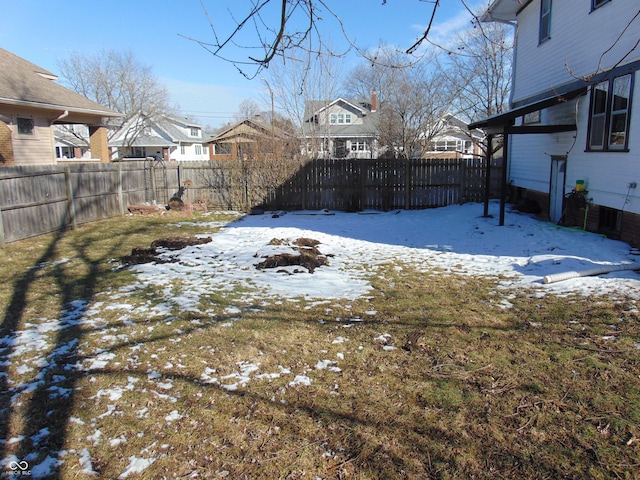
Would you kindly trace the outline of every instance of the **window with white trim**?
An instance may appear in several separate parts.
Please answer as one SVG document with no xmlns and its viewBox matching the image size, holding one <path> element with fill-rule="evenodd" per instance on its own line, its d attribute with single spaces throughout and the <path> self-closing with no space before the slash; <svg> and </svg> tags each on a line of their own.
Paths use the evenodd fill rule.
<svg viewBox="0 0 640 480">
<path fill-rule="evenodd" d="M 541 43 L 551 38 L 551 8 L 552 0 L 541 0 L 540 20 L 539 43 Z"/>
<path fill-rule="evenodd" d="M 351 151 L 367 151 L 369 150 L 368 143 L 365 141 L 351 141 Z"/>
<path fill-rule="evenodd" d="M 330 123 L 332 124 L 336 124 L 337 122 L 337 115 L 335 114 L 331 114 L 330 117 Z"/>
<path fill-rule="evenodd" d="M 590 110 L 588 138 L 588 150 L 603 150 L 608 151 L 627 150 L 628 146 L 630 112 L 633 84 L 633 74 L 626 74 L 597 84 L 592 87 Z"/>
<path fill-rule="evenodd" d="M 338 113 L 338 124 L 343 124 L 344 122 L 344 114 L 340 113 L 339 115 Z"/>
</svg>

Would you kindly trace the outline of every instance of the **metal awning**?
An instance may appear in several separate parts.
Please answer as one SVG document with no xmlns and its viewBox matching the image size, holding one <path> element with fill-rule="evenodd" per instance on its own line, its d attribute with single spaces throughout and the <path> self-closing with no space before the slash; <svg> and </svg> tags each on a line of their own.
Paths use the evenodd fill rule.
<svg viewBox="0 0 640 480">
<path fill-rule="evenodd" d="M 586 95 L 588 87 L 584 85 L 577 88 L 569 89 L 562 89 L 543 96 L 543 98 L 534 100 L 512 109 L 504 113 L 498 114 L 472 123 L 468 125 L 469 130 L 475 129 L 494 130 L 494 133 L 514 133 L 551 133 L 576 130 L 575 124 L 567 125 L 534 125 L 518 127 L 513 126 L 513 123 L 516 118 L 536 111 L 546 109 L 581 96 Z"/>
<path fill-rule="evenodd" d="M 527 100 L 507 112 L 489 117 L 485 119 L 469 124 L 468 129 L 482 129 L 487 132 L 490 145 L 494 134 L 504 134 L 503 149 L 503 161 L 501 185 L 500 218 L 499 225 L 504 225 L 506 200 L 508 145 L 508 136 L 512 134 L 546 134 L 570 131 L 577 131 L 577 124 L 523 125 L 515 126 L 513 121 L 517 118 L 536 111 L 547 109 L 586 94 L 589 87 L 583 82 L 577 82 Z M 488 210 L 490 179 L 491 147 L 487 151 L 487 170 L 485 190 L 485 215 L 488 215 Z"/>
</svg>

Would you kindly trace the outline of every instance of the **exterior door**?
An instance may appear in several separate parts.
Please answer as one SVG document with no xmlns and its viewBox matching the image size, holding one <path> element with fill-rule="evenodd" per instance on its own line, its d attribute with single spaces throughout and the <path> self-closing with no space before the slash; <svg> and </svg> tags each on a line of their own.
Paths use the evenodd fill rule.
<svg viewBox="0 0 640 480">
<path fill-rule="evenodd" d="M 566 156 L 551 156 L 551 163 L 550 196 L 549 216 L 551 221 L 555 223 L 560 222 L 563 213 L 565 189 L 566 164 L 567 158 Z"/>
<path fill-rule="evenodd" d="M 335 139 L 334 142 L 334 157 L 337 158 L 344 158 L 347 156 L 346 141 L 347 140 L 341 139 Z"/>
</svg>

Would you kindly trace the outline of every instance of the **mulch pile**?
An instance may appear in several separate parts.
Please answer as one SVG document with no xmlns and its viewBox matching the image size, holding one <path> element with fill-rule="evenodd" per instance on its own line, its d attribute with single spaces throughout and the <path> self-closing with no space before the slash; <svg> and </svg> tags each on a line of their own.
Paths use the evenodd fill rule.
<svg viewBox="0 0 640 480">
<path fill-rule="evenodd" d="M 159 263 L 169 263 L 177 261 L 172 258 L 163 258 L 159 256 L 158 248 L 173 251 L 182 249 L 188 246 L 204 244 L 212 241 L 212 237 L 205 237 L 201 238 L 193 237 L 169 237 L 155 240 L 154 240 L 149 247 L 139 247 L 133 248 L 131 254 L 121 258 L 122 263 L 126 265 L 134 265 L 154 262 Z"/>
<path fill-rule="evenodd" d="M 275 238 L 270 241 L 268 245 L 282 245 L 292 247 L 298 254 L 286 253 L 275 254 L 264 258 L 264 260 L 256 265 L 257 270 L 270 269 L 287 266 L 299 266 L 303 267 L 310 273 L 314 273 L 315 269 L 322 266 L 329 265 L 328 258 L 333 255 L 323 255 L 317 247 L 321 243 L 316 240 L 304 237 L 296 239 L 293 243 L 285 239 L 279 239 Z M 281 269 L 276 272 L 289 274 L 300 273 L 304 271 L 299 269 L 289 270 Z"/>
</svg>

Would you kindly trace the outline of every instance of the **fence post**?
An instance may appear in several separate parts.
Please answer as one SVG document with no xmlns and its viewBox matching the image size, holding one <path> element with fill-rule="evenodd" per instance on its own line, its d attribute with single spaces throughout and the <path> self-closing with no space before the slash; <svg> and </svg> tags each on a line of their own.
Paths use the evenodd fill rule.
<svg viewBox="0 0 640 480">
<path fill-rule="evenodd" d="M 483 217 L 487 218 L 489 215 L 490 189 L 491 191 L 491 166 L 492 158 L 493 136 L 492 134 L 487 134 L 487 150 L 485 158 L 485 185 L 483 197 L 484 204 Z"/>
<path fill-rule="evenodd" d="M 460 161 L 462 166 L 461 181 L 461 194 L 458 203 L 462 204 L 466 202 L 467 194 L 467 185 L 468 165 L 468 161 L 461 156 L 459 161 Z"/>
<path fill-rule="evenodd" d="M 151 176 L 151 185 L 152 195 L 151 199 L 153 204 L 157 204 L 157 196 L 156 167 L 156 163 L 154 160 L 151 164 L 150 172 Z"/>
<path fill-rule="evenodd" d="M 64 169 L 66 187 L 67 199 L 67 203 L 68 213 L 71 225 L 73 230 L 75 230 L 77 226 L 76 223 L 76 215 L 72 184 L 71 179 L 71 174 L 70 167 L 66 166 Z"/>
<path fill-rule="evenodd" d="M 5 238 L 3 221 L 2 214 L 2 208 L 0 205 L 0 248 L 5 249 Z"/>
<path fill-rule="evenodd" d="M 357 205 L 357 211 L 366 209 L 366 180 L 368 169 L 367 162 L 363 159 L 356 159 L 356 163 L 359 179 L 359 205 Z"/>
<path fill-rule="evenodd" d="M 123 191 L 122 182 L 123 184 L 122 169 L 122 163 L 118 162 L 117 167 L 117 193 L 119 206 L 121 215 L 125 214 Z"/>
<path fill-rule="evenodd" d="M 300 188 L 301 196 L 301 209 L 306 211 L 307 199 L 307 190 L 309 183 L 309 177 L 311 168 L 306 168 L 312 166 L 313 160 L 307 160 L 307 164 L 305 165 L 301 163 L 298 168 L 298 171 L 306 172 L 307 178 L 304 178 L 302 184 Z M 289 180 L 289 185 L 294 185 Z"/>
<path fill-rule="evenodd" d="M 405 172 L 404 178 L 405 200 L 405 204 L 404 209 L 409 210 L 411 206 L 411 202 L 412 190 L 410 186 L 412 176 L 411 175 L 411 162 L 409 158 L 404 159 L 404 174 Z"/>
</svg>

